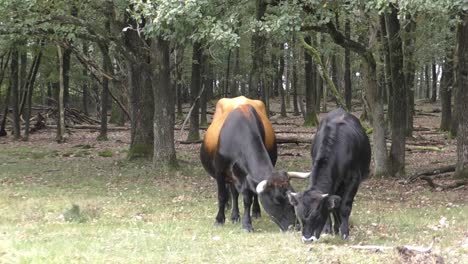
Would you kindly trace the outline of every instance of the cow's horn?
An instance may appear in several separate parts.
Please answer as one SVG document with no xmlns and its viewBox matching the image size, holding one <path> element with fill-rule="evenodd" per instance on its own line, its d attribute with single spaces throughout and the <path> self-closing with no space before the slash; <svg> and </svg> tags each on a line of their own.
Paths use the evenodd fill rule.
<svg viewBox="0 0 468 264">
<path fill-rule="evenodd" d="M 309 172 L 296 172 L 292 171 L 294 172 L 287 172 L 289 178 L 292 178 L 305 179 L 309 177 L 311 173 Z"/>
<path fill-rule="evenodd" d="M 262 193 L 266 188 L 268 181 L 266 180 L 261 181 L 258 185 L 257 184 L 256 190 L 258 194 Z"/>
<path fill-rule="evenodd" d="M 323 199 L 324 198 L 328 196 L 330 194 L 322 194 Z"/>
</svg>

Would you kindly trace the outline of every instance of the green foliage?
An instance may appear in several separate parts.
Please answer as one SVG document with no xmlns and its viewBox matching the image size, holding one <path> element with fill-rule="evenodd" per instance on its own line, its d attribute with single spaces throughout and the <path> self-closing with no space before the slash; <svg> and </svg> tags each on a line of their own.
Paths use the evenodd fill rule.
<svg viewBox="0 0 468 264">
<path fill-rule="evenodd" d="M 73 203 L 71 208 L 66 210 L 63 214 L 64 220 L 67 222 L 82 223 L 86 222 L 87 219 L 86 218 L 80 211 L 80 207 L 78 205 L 74 204 Z"/>
<path fill-rule="evenodd" d="M 102 157 L 111 157 L 113 156 L 113 152 L 110 150 L 105 150 L 98 152 L 98 155 Z"/>
<path fill-rule="evenodd" d="M 153 156 L 153 152 L 154 152 L 153 146 L 149 145 L 137 144 L 133 144 L 130 148 L 128 152 L 128 159 L 131 160 L 141 158 L 150 158 Z"/>
<path fill-rule="evenodd" d="M 313 113 L 307 113 L 305 117 L 304 124 L 302 124 L 306 127 L 314 127 L 318 126 L 319 123 L 318 118 L 315 112 Z"/>
</svg>

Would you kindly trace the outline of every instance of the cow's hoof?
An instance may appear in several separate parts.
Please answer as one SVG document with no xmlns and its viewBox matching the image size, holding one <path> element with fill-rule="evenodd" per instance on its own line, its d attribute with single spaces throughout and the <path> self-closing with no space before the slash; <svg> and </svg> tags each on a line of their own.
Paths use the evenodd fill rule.
<svg viewBox="0 0 468 264">
<path fill-rule="evenodd" d="M 232 223 L 236 223 L 240 222 L 240 216 L 232 216 L 231 219 Z"/>
<path fill-rule="evenodd" d="M 254 230 L 252 226 L 246 226 L 248 227 L 244 226 L 243 229 L 245 231 L 249 233 L 254 232 Z"/>
<path fill-rule="evenodd" d="M 252 217 L 255 219 L 259 219 L 261 216 L 261 212 L 259 211 L 257 212 L 252 212 Z"/>
<path fill-rule="evenodd" d="M 217 226 L 223 226 L 225 221 L 223 220 L 215 220 L 214 225 Z"/>
</svg>

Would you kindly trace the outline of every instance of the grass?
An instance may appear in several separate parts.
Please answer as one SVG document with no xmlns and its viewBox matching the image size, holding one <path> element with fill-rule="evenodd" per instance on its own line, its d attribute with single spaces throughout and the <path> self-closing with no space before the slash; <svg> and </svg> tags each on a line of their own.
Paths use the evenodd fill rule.
<svg viewBox="0 0 468 264">
<path fill-rule="evenodd" d="M 402 260 L 396 251 L 375 252 L 350 249 L 348 245 L 364 244 L 398 246 L 409 244 L 427 246 L 435 236 L 434 253 L 441 255 L 447 263 L 461 263 L 468 258 L 467 238 L 468 222 L 468 206 L 463 192 L 431 192 L 426 189 L 400 186 L 388 181 L 370 180 L 363 185 L 358 194 L 352 214 L 350 240 L 346 241 L 331 236 L 323 237 L 317 244 L 305 245 L 300 242 L 300 234 L 296 232 L 281 233 L 264 212 L 262 218 L 253 222 L 255 233 L 244 233 L 238 224 L 227 223 L 222 227 L 215 227 L 213 223 L 216 212 L 216 189 L 213 181 L 207 176 L 197 159 L 197 150 L 188 150 L 178 155 L 182 160 L 180 170 L 156 169 L 146 162 L 127 162 L 123 152 L 107 149 L 113 156 L 101 157 L 99 148 L 68 147 L 59 150 L 52 147 L 39 149 L 2 145 L 0 157 L 0 263 L 236 263 L 394 263 Z M 307 168 L 309 163 L 306 157 L 278 163 L 279 168 Z M 303 188 L 305 183 L 295 182 L 297 189 Z M 79 213 L 74 209 L 73 205 L 79 206 Z"/>
</svg>

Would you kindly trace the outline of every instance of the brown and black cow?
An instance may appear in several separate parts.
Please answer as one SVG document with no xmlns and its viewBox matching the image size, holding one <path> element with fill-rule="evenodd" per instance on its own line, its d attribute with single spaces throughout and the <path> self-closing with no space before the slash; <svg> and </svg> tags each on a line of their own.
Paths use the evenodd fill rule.
<svg viewBox="0 0 468 264">
<path fill-rule="evenodd" d="M 315 136 L 311 152 L 313 163 L 309 187 L 302 193 L 288 193 L 291 204 L 295 206 L 297 215 L 302 225 L 302 239 L 303 243 L 315 241 L 319 238 L 326 223 L 332 213 L 334 220 L 333 230 L 335 234 L 340 233 L 344 240 L 349 236 L 349 218 L 352 208 L 353 201 L 361 182 L 368 177 L 371 157 L 371 150 L 368 137 L 357 118 L 342 109 L 337 109 L 330 112 L 320 123 L 318 131 Z"/>
<path fill-rule="evenodd" d="M 222 225 L 225 221 L 224 209 L 228 199 L 227 183 L 236 187 L 232 189 L 233 194 L 241 193 L 244 201 L 244 215 L 242 219 L 242 227 L 249 232 L 253 231 L 251 220 L 250 209 L 254 200 L 255 195 L 259 194 L 259 199 L 265 210 L 276 224 L 284 231 L 296 224 L 296 219 L 293 206 L 289 203 L 287 193 L 292 190 L 289 180 L 290 177 L 304 178 L 310 175 L 306 173 L 289 173 L 282 171 L 276 171 L 274 167 L 277 157 L 277 150 L 274 130 L 267 116 L 264 104 L 258 100 L 252 100 L 242 96 L 234 98 L 224 98 L 218 101 L 212 123 L 207 130 L 200 152 L 201 161 L 206 171 L 217 181 L 219 206 L 215 224 Z M 239 218 L 239 212 L 237 202 L 237 195 L 233 195 L 233 209 L 231 218 L 236 222 Z M 259 215 L 260 209 L 257 202 L 253 209 L 254 214 Z"/>
</svg>

